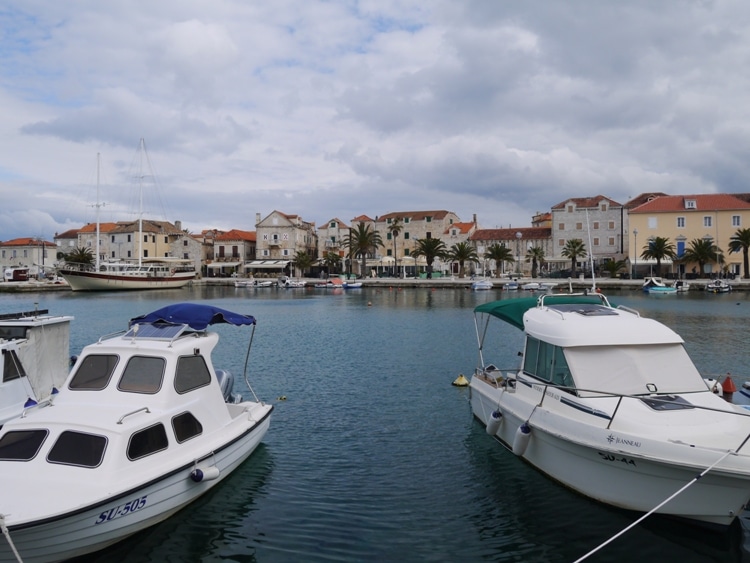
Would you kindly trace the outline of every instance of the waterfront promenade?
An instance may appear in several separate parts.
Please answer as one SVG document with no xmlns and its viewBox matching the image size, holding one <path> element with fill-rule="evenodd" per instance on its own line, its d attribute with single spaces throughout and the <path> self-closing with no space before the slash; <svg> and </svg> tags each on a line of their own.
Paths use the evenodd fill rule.
<svg viewBox="0 0 750 563">
<path fill-rule="evenodd" d="M 465 288 L 470 290 L 473 280 L 469 278 L 442 277 L 433 279 L 397 278 L 368 278 L 360 280 L 365 288 L 443 288 L 448 289 Z M 14 293 L 60 291 L 71 291 L 67 284 L 33 281 L 25 282 L 0 282 L 0 293 Z M 518 280 L 520 286 L 528 282 L 556 283 L 555 291 L 581 291 L 592 288 L 592 279 L 528 278 L 522 278 Z M 603 290 L 634 291 L 642 289 L 643 280 L 596 278 L 595 282 L 597 287 Z M 234 278 L 210 278 L 197 279 L 190 283 L 194 285 L 221 286 L 234 286 Z M 729 281 L 733 291 L 750 291 L 750 280 L 737 279 Z M 706 278 L 689 281 L 691 291 L 702 291 L 710 280 Z M 502 290 L 510 280 L 503 278 L 491 278 L 495 290 Z M 302 278 L 310 286 L 323 281 L 316 278 Z"/>
</svg>

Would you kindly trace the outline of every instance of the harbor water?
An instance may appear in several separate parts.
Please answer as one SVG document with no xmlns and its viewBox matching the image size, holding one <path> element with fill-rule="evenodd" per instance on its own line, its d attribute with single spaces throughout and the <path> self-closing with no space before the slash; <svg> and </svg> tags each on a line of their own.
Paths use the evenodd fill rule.
<svg viewBox="0 0 750 563">
<path fill-rule="evenodd" d="M 124 329 L 130 318 L 176 302 L 209 300 L 216 306 L 255 316 L 258 320 L 248 365 L 248 379 L 259 398 L 275 405 L 271 427 L 261 447 L 239 469 L 207 495 L 163 523 L 80 561 L 174 562 L 191 561 L 286 562 L 464 561 L 573 562 L 631 524 L 639 515 L 601 505 L 560 486 L 502 448 L 471 415 L 467 389 L 450 384 L 462 373 L 469 377 L 478 360 L 472 308 L 485 301 L 518 296 L 514 292 L 419 288 L 368 288 L 357 290 L 249 288 L 195 286 L 187 289 L 128 293 L 49 293 L 0 295 L 0 314 L 40 308 L 76 317 L 71 326 L 71 355 L 103 335 Z M 738 386 L 750 373 L 747 358 L 750 293 L 714 295 L 701 292 L 670 296 L 650 296 L 636 292 L 612 292 L 611 300 L 667 324 L 681 334 L 698 369 L 705 374 L 732 374 Z M 593 555 L 588 561 L 750 561 L 744 519 L 734 529 L 718 532 L 652 516 Z M 235 391 L 248 395 L 243 376 L 249 329 L 219 326 L 222 339 L 213 359 L 216 367 L 230 370 L 236 376 Z M 501 339 L 509 361 L 516 362 L 522 333 L 508 326 Z"/>
</svg>

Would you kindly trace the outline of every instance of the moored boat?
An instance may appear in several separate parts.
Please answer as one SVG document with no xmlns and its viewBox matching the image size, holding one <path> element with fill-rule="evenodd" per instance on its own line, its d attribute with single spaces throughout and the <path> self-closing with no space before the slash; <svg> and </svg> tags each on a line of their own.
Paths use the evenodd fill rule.
<svg viewBox="0 0 750 563">
<path fill-rule="evenodd" d="M 71 316 L 49 315 L 46 309 L 0 315 L 0 350 L 2 354 L 0 365 L 0 428 L 9 420 L 21 415 L 26 407 L 37 403 L 52 396 L 63 383 L 69 372 L 70 363 L 69 344 Z"/>
<path fill-rule="evenodd" d="M 213 367 L 211 355 L 218 343 L 218 335 L 206 329 L 214 323 L 255 326 L 255 318 L 210 306 L 180 303 L 131 320 L 127 329 L 86 346 L 58 394 L 26 410 L 23 415 L 7 423 L 0 431 L 0 482 L 4 483 L 0 500 L 4 537 L 0 542 L 0 561 L 57 561 L 97 551 L 163 520 L 210 490 L 249 457 L 267 432 L 273 407 L 258 400 L 245 400 L 231 392 L 231 375 Z"/>
<path fill-rule="evenodd" d="M 489 290 L 493 289 L 493 282 L 489 279 L 480 279 L 472 282 L 471 287 L 472 290 Z"/>
<path fill-rule="evenodd" d="M 721 279 L 716 279 L 709 282 L 705 285 L 705 291 L 712 293 L 726 293 L 731 291 L 731 286 L 727 280 Z"/>
<path fill-rule="evenodd" d="M 683 341 L 673 330 L 630 309 L 612 306 L 603 294 L 558 295 L 506 300 L 476 306 L 475 317 L 479 347 L 479 365 L 469 383 L 472 414 L 483 423 L 488 433 L 507 445 L 513 452 L 560 483 L 591 498 L 618 507 L 646 513 L 653 511 L 703 523 L 731 525 L 750 498 L 750 417 L 743 407 L 729 403 L 710 391 L 685 350 Z M 511 351 L 488 347 L 489 322 L 498 318 L 525 333 L 521 367 L 500 370 L 489 361 L 490 354 L 509 357 Z"/>
</svg>

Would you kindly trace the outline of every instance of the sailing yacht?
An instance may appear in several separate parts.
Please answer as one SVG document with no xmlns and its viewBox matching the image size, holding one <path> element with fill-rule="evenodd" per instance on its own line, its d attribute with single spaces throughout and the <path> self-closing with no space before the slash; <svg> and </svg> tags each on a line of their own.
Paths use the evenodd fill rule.
<svg viewBox="0 0 750 563">
<path fill-rule="evenodd" d="M 143 258 L 143 216 L 142 205 L 143 183 L 139 182 L 141 208 L 138 221 L 138 262 L 101 262 L 100 243 L 100 225 L 99 210 L 102 205 L 99 201 L 99 155 L 97 155 L 97 192 L 96 217 L 96 257 L 94 265 L 86 264 L 66 263 L 58 270 L 58 274 L 66 280 L 73 291 L 97 291 L 159 289 L 171 289 L 183 287 L 191 282 L 197 276 L 193 260 L 167 257 Z M 139 148 L 141 155 L 145 154 L 145 141 L 141 138 Z M 142 179 L 144 175 L 138 175 Z"/>
</svg>

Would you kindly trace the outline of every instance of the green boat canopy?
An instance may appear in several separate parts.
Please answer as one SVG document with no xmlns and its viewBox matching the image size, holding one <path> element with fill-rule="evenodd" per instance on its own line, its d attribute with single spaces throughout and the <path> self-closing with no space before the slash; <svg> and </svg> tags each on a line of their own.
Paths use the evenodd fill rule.
<svg viewBox="0 0 750 563">
<path fill-rule="evenodd" d="M 543 297 L 545 305 L 564 304 L 578 304 L 583 303 L 602 304 L 602 298 L 598 295 L 575 295 L 557 294 L 555 295 L 547 295 L 540 297 L 529 297 L 500 300 L 486 303 L 479 305 L 474 309 L 474 314 L 479 313 L 491 315 L 512 325 L 521 330 L 524 330 L 523 317 L 524 313 L 528 310 L 537 307 Z"/>
</svg>

